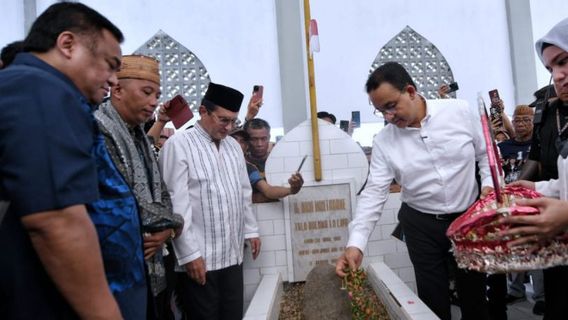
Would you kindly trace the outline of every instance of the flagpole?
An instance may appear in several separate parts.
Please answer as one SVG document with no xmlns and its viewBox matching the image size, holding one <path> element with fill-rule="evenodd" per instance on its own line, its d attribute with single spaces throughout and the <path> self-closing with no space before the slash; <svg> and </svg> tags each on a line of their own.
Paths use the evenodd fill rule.
<svg viewBox="0 0 568 320">
<path fill-rule="evenodd" d="M 310 49 L 309 40 L 310 42 L 309 30 L 311 17 L 310 16 L 310 9 L 309 0 L 304 0 L 304 11 L 305 33 L 307 58 L 309 86 L 310 104 L 310 110 L 312 134 L 313 163 L 314 169 L 314 177 L 316 181 L 321 181 L 322 179 L 321 159 L 319 139 L 319 133 L 317 113 L 317 107 L 315 83 L 313 60 L 313 55 L 310 54 Z"/>
</svg>

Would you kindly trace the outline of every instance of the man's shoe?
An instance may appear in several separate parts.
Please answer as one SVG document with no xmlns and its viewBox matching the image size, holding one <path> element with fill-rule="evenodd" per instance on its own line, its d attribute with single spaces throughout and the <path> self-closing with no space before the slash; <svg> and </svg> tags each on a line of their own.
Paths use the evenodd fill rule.
<svg viewBox="0 0 568 320">
<path fill-rule="evenodd" d="M 513 296 L 513 295 L 508 294 L 505 296 L 505 300 L 506 304 L 514 304 L 519 302 L 524 301 L 526 300 L 526 296 L 524 295 L 520 297 Z"/>
<path fill-rule="evenodd" d="M 533 310 L 532 309 L 533 314 L 541 316 L 545 314 L 545 302 L 543 301 L 538 301 L 534 303 Z"/>
</svg>

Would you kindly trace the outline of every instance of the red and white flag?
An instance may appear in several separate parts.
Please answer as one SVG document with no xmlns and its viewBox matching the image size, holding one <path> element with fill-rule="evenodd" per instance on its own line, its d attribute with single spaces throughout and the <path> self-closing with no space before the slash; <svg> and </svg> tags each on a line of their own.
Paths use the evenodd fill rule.
<svg viewBox="0 0 568 320">
<path fill-rule="evenodd" d="M 314 18 L 310 20 L 309 33 L 309 47 L 310 57 L 312 56 L 314 52 L 319 52 L 320 50 L 319 37 L 318 31 L 317 22 Z"/>
</svg>

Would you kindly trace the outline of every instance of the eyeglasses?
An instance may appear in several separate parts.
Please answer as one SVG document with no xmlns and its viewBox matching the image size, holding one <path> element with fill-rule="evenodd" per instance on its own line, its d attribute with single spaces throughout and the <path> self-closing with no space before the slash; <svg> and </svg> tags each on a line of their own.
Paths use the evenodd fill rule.
<svg viewBox="0 0 568 320">
<path fill-rule="evenodd" d="M 511 121 L 514 123 L 530 123 L 532 122 L 532 118 L 528 118 L 529 117 L 525 118 L 515 118 Z"/>
<path fill-rule="evenodd" d="M 398 98 L 393 102 L 386 103 L 386 105 L 381 107 L 379 106 L 375 106 L 375 110 L 373 112 L 374 115 L 380 118 L 382 118 L 388 114 L 392 115 L 396 113 L 396 108 L 399 102 L 401 96 L 403 92 L 401 91 L 399 94 Z"/>
<path fill-rule="evenodd" d="M 233 119 L 225 117 L 220 117 L 216 115 L 216 114 L 212 112 L 208 112 L 208 114 L 215 118 L 215 121 L 224 127 L 229 126 L 233 127 L 237 124 L 238 120 L 238 118 L 233 118 Z"/>
</svg>

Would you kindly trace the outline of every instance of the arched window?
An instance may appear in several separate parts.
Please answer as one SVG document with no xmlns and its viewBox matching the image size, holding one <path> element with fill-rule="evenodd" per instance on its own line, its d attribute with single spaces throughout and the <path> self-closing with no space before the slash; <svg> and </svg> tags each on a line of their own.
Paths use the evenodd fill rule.
<svg viewBox="0 0 568 320">
<path fill-rule="evenodd" d="M 134 53 L 153 57 L 160 61 L 161 88 L 162 92 L 162 100 L 167 100 L 172 98 L 178 94 L 182 94 L 189 104 L 192 111 L 196 113 L 210 81 L 209 75 L 204 65 L 192 52 L 161 30 L 160 30 L 139 48 Z"/>
<path fill-rule="evenodd" d="M 410 27 L 406 26 L 403 30 L 394 37 L 385 45 L 381 49 L 373 62 L 370 71 L 371 73 L 378 67 L 383 64 L 390 61 L 394 61 L 403 65 L 413 78 L 419 92 L 428 99 L 433 99 L 438 98 L 437 89 L 443 84 L 448 84 L 454 81 L 453 74 L 449 65 L 444 57 L 437 47 Z M 455 98 L 455 92 L 448 95 Z"/>
</svg>

